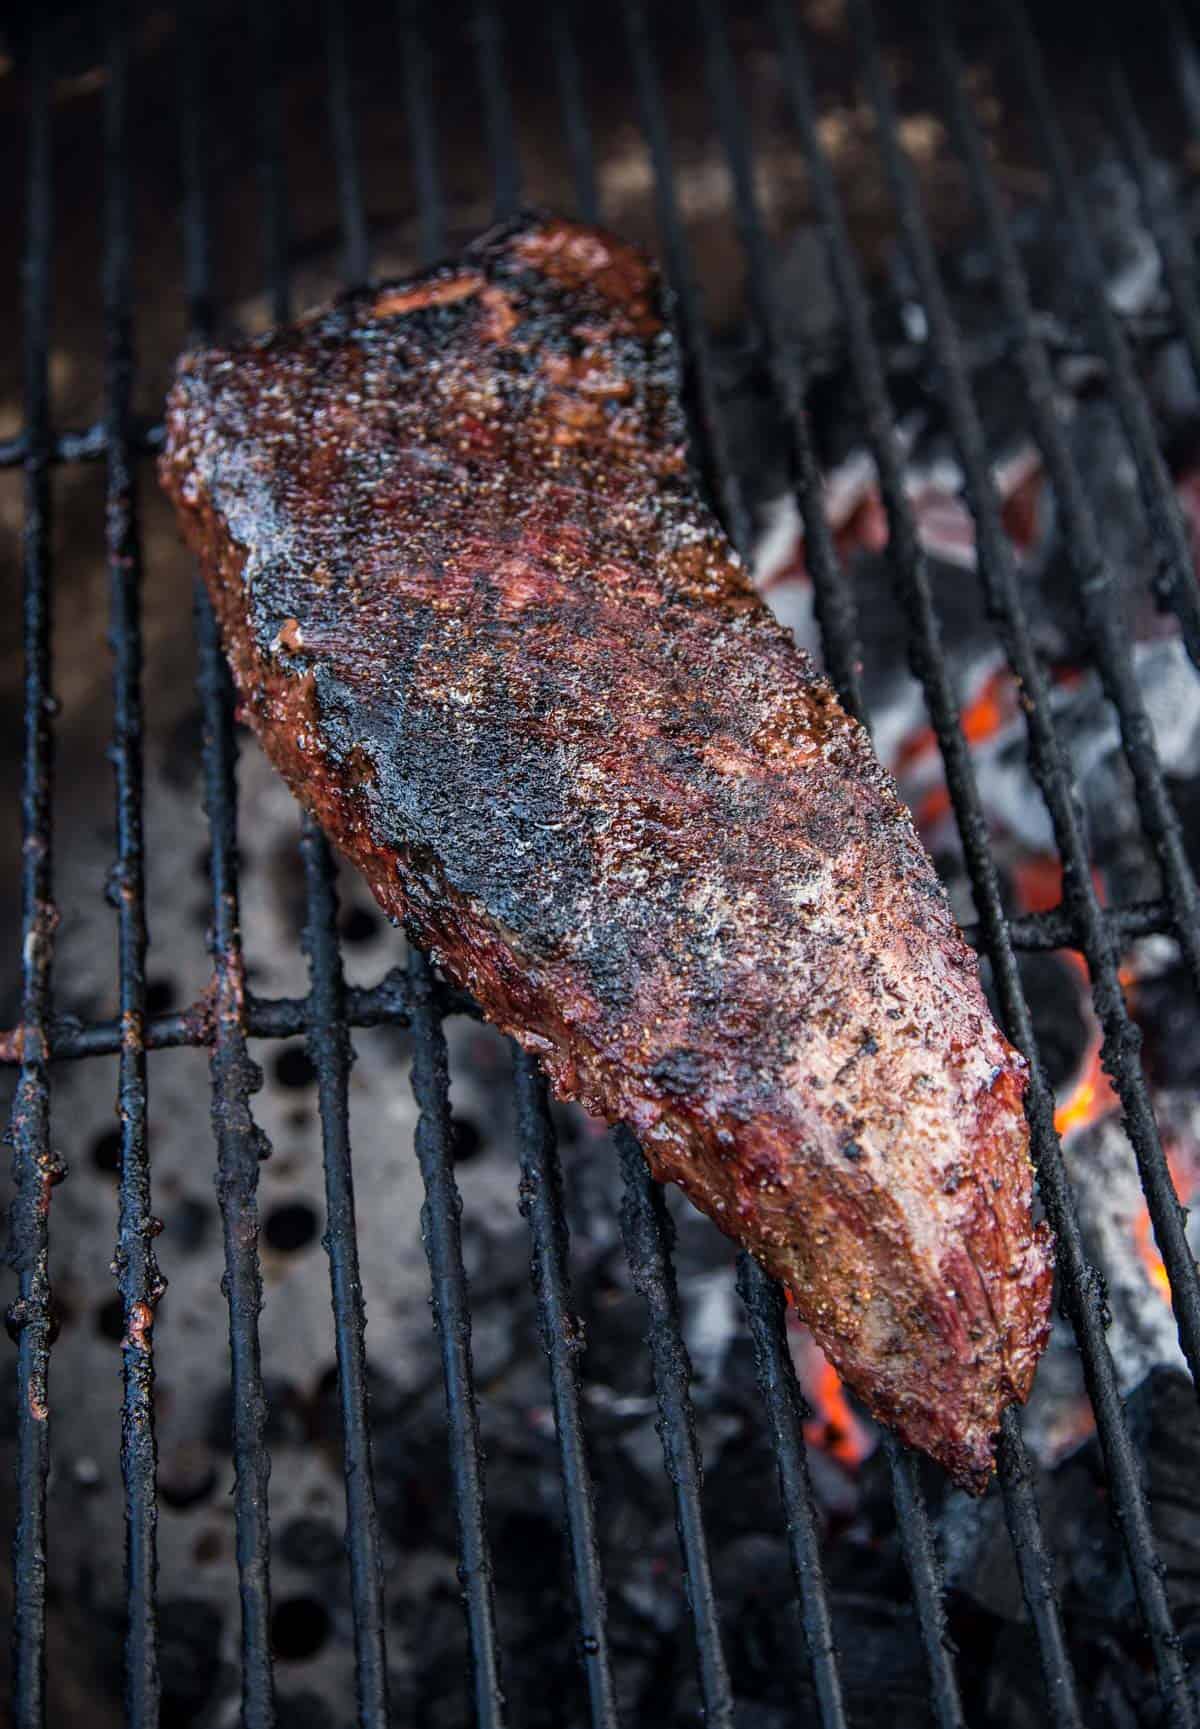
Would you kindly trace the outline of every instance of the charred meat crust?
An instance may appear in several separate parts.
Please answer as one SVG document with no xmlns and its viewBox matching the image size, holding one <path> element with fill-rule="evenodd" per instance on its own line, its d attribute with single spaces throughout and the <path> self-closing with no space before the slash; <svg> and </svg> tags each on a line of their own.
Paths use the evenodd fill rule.
<svg viewBox="0 0 1200 1729">
<path fill-rule="evenodd" d="M 1033 1226 L 1022 1062 L 992 1022 L 969 951 L 893 784 L 826 684 L 757 597 L 688 475 L 675 352 L 652 266 L 616 238 L 548 217 L 526 217 L 484 236 L 459 261 L 416 279 L 363 292 L 235 350 L 186 356 L 171 394 L 161 475 L 211 590 L 240 697 L 270 757 L 392 913 L 496 1022 L 542 1058 L 558 1092 L 636 1130 L 657 1177 L 672 1180 L 786 1284 L 824 1349 L 875 1413 L 977 1491 L 987 1483 L 1001 1409 L 1026 1396 L 1047 1331 L 1052 1267 L 1045 1229 Z"/>
</svg>

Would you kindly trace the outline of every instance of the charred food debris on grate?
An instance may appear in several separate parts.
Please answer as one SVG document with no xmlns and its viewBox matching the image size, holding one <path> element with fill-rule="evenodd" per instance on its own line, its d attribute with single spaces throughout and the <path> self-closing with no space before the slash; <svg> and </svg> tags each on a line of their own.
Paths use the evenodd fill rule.
<svg viewBox="0 0 1200 1729">
<path fill-rule="evenodd" d="M 520 1152 L 542 1302 L 523 1280 L 526 1235 L 473 1229 L 471 1173 L 517 1169 L 506 1128 L 464 1171 L 463 1274 L 469 1272 L 488 1484 L 471 1480 L 470 1362 L 449 1366 L 459 1413 L 452 1465 L 460 1479 L 457 1521 L 450 1505 L 437 1361 L 398 1381 L 397 1360 L 372 1336 L 378 1534 L 372 1518 L 359 1277 L 351 1215 L 345 1027 L 413 1029 L 430 1062 L 431 1230 L 448 1231 L 455 1205 L 447 1162 L 460 1153 L 440 1077 L 440 1016 L 470 1007 L 424 971 L 393 971 L 375 986 L 344 985 L 323 842 L 307 830 L 304 880 L 311 971 L 304 994 L 249 991 L 239 937 L 229 696 L 210 621 L 201 614 L 218 992 L 147 1016 L 139 951 L 137 525 L 132 462 L 158 445 L 130 399 L 125 25 L 113 18 L 107 112 L 110 339 L 106 418 L 81 432 L 55 432 L 47 403 L 52 43 L 43 19 L 28 63 L 31 122 L 24 430 L 0 443 L 0 463 L 26 471 L 25 999 L 1 1051 L 20 1069 L 10 1222 L 19 1278 L 15 1698 L 20 1722 L 43 1713 L 46 1350 L 53 1330 L 44 1253 L 49 1185 L 60 1173 L 48 1123 L 47 1058 L 120 1053 L 130 1107 L 122 1132 L 122 1236 L 151 1222 L 142 1183 L 143 1051 L 191 1045 L 212 1051 L 238 1396 L 246 1717 L 271 1721 L 269 1617 L 283 1663 L 329 1640 L 328 1601 L 345 1592 L 327 1522 L 308 1532 L 290 1515 L 275 1542 L 287 1587 L 270 1618 L 257 1278 L 252 1238 L 260 1138 L 249 1116 L 249 1039 L 307 1036 L 317 1063 L 340 1377 L 325 1378 L 310 1404 L 279 1388 L 264 1421 L 290 1464 L 328 1441 L 346 1467 L 358 1688 L 362 1721 L 383 1722 L 388 1708 L 379 1571 L 390 1554 L 423 1558 L 411 1586 L 400 1584 L 392 1654 L 392 1708 L 462 1714 L 462 1631 L 452 1576 L 433 1559 L 470 1553 L 477 1706 L 532 1721 L 550 1678 L 601 1723 L 617 1701 L 678 1721 L 701 1699 L 719 1721 L 732 1694 L 765 1724 L 816 1708 L 826 1724 L 882 1695 L 906 1719 L 1074 1714 L 1070 1658 L 1105 1722 L 1146 1707 L 1138 1596 L 1171 1720 L 1189 1719 L 1167 1594 L 1189 1651 L 1199 1606 L 1193 1596 L 1196 1418 L 1168 1300 L 1167 1265 L 1185 1279 L 1192 1250 L 1182 1229 L 1171 1237 L 1171 1185 L 1195 1181 L 1197 1081 L 1182 1055 L 1194 1030 L 1195 862 L 1187 854 L 1199 764 L 1191 669 L 1179 660 L 1194 628 L 1194 571 L 1185 539 L 1200 488 L 1186 434 L 1198 419 L 1194 365 L 1161 298 L 1155 240 L 1171 230 L 1192 244 L 1185 190 L 1138 144 L 1139 109 L 1106 61 L 1119 148 L 1080 176 L 1067 157 L 1027 30 L 995 82 L 1034 91 L 1035 146 L 1051 170 L 1093 315 L 1054 301 L 1061 231 L 1046 208 L 1001 209 L 945 19 L 930 22 L 952 138 L 982 217 L 983 242 L 931 266 L 945 279 L 946 316 L 933 319 L 929 252 L 866 29 L 869 81 L 907 245 L 869 301 L 829 180 L 821 191 L 826 133 L 794 75 L 820 39 L 770 7 L 850 329 L 806 331 L 807 380 L 796 371 L 779 320 L 789 301 L 819 300 L 762 239 L 746 102 L 745 24 L 706 4 L 698 15 L 714 146 L 727 153 L 750 286 L 749 342 L 714 342 L 700 305 L 706 276 L 678 193 L 689 164 L 674 148 L 669 46 L 652 11 L 625 7 L 626 107 L 641 123 L 689 362 L 703 467 L 736 541 L 755 554 L 778 609 L 819 647 L 849 702 L 860 691 L 968 922 L 974 918 L 1009 1023 L 1027 1046 L 1035 1033 L 1046 1065 L 1036 1103 L 1043 1180 L 1064 1241 L 1067 1305 L 1080 1335 L 1085 1373 L 1064 1323 L 1021 1431 L 1005 1429 L 1002 1497 L 974 1513 L 875 1448 L 747 1265 L 681 1214 L 672 1276 L 693 1360 L 672 1388 L 668 1370 L 667 1449 L 695 1430 L 708 1482 L 664 1478 L 644 1360 L 640 1303 L 614 1235 L 618 1165 L 606 1141 L 555 1108 L 573 1138 L 565 1198 L 558 1193 L 545 1101 L 532 1073 L 519 1072 Z M 49 881 L 49 518 L 53 466 L 104 459 L 110 511 L 121 803 L 122 1015 L 73 1016 L 50 1000 L 47 959 L 53 934 Z M 130 1450 L 129 1721 L 150 1721 L 160 1684 L 154 1666 L 151 1461 L 138 1305 L 156 1288 L 150 1238 L 122 1265 Z M 442 251 L 456 168 L 429 97 L 441 25 L 401 7 L 402 82 L 425 253 Z M 585 19 L 552 7 L 553 84 L 581 213 L 591 216 L 606 185 L 607 111 L 598 118 Z M 467 40 L 479 71 L 491 201 L 507 210 L 522 184 L 513 89 L 527 44 L 500 7 L 478 7 Z M 207 335 L 215 316 L 202 45 L 196 12 L 182 35 L 187 268 L 193 326 Z M 347 272 L 370 268 L 356 96 L 362 49 L 325 8 L 326 89 Z M 277 317 L 288 311 L 279 20 L 256 10 L 265 77 L 257 116 L 269 298 Z M 217 1651 L 221 1625 L 173 1597 L 160 1624 L 168 1699 L 179 1704 L 178 1651 Z M 692 1605 L 703 1663 L 697 1675 L 684 1639 L 674 1524 L 714 1579 Z M 1101 1064 L 1105 1034 L 1168 1241 L 1158 1243 Z M 1171 610 L 1110 613 L 1094 541 Z M 1046 820 L 1056 732 L 1085 770 L 1082 829 L 1060 796 L 1056 826 Z M 812 1665 L 796 1693 L 794 1608 L 772 1487 L 778 1469 Z M 628 1161 L 632 1206 L 663 1276 L 672 1264 L 661 1204 Z M 197 1492 L 201 1518 L 210 1474 L 171 1457 L 162 1490 L 171 1507 Z M 921 1488 L 947 1564 L 950 1663 Z M 564 1493 L 580 1621 L 571 1621 L 560 1584 Z M 1175 312 L 1187 332 L 1188 276 L 1164 245 Z M 1091 1540 L 1114 1493 L 1128 1549 Z M 452 1022 L 451 1037 L 473 1041 L 479 1075 L 498 1062 L 486 1034 Z M 985 610 L 966 598 L 978 577 L 999 607 L 1006 664 Z M 792 1357 L 816 1406 L 805 1447 Z M 671 1356 L 681 1335 L 669 1312 L 655 1326 L 655 1349 Z M 209 1663 L 214 1691 L 194 1711 L 213 1710 L 237 1681 Z M 910 632 L 918 680 L 897 670 L 894 643 Z M 1030 778 L 1024 734 L 1040 730 L 1046 759 Z M 592 1438 L 598 1509 L 592 1514 L 582 1429 Z M 495 1613 L 488 1602 L 485 1528 L 494 1537 Z M 564 1288 L 563 1211 L 570 1216 L 572 1296 Z M 761 476 L 792 470 L 792 483 L 765 497 Z M 444 1299 L 458 1287 L 453 1265 L 435 1274 Z M 1012 426 L 1029 425 L 1037 445 L 1012 447 Z M 568 1301 L 582 1325 L 546 1325 Z"/>
</svg>

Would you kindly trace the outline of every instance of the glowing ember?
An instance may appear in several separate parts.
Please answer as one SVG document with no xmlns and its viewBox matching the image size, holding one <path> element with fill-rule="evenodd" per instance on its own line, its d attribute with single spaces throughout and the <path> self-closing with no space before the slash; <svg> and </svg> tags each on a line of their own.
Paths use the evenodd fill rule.
<svg viewBox="0 0 1200 1729">
<path fill-rule="evenodd" d="M 1062 899 L 1063 872 L 1060 860 L 1055 855 L 1044 853 L 1031 853 L 1016 862 L 1014 878 L 1016 893 L 1022 911 L 1033 914 L 1049 911 L 1058 906 Z"/>
<path fill-rule="evenodd" d="M 979 694 L 962 712 L 961 723 L 965 737 L 970 744 L 980 743 L 991 737 L 1016 713 L 1016 682 L 1007 667 L 999 667 L 989 676 Z"/>
<path fill-rule="evenodd" d="M 922 831 L 932 828 L 951 811 L 951 800 L 947 789 L 943 783 L 935 787 L 919 801 L 915 813 L 918 826 Z"/>
<path fill-rule="evenodd" d="M 1154 1244 L 1152 1227 L 1148 1209 L 1144 1209 L 1135 1223 L 1135 1236 L 1140 1254 L 1149 1274 L 1152 1285 L 1167 1302 L 1171 1300 L 1170 1282 L 1165 1267 Z"/>
</svg>

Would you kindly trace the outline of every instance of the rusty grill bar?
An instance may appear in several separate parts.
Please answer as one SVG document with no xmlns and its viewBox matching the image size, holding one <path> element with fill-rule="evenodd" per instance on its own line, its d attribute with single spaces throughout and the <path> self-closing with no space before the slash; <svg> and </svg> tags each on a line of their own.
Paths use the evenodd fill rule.
<svg viewBox="0 0 1200 1729">
<path fill-rule="evenodd" d="M 236 743 L 232 699 L 209 602 L 197 585 L 205 801 L 211 836 L 213 989 L 185 1012 L 146 1017 L 138 459 L 161 442 L 132 412 L 129 21 L 113 3 L 108 21 L 105 103 L 106 414 L 96 427 L 56 433 L 47 398 L 52 253 L 50 30 L 43 7 L 30 19 L 24 431 L 0 445 L 0 466 L 22 466 L 25 476 L 25 677 L 22 1023 L 0 1037 L 0 1058 L 18 1066 L 9 1260 L 19 1276 L 9 1321 L 17 1343 L 17 1522 L 14 1542 L 14 1722 L 35 1729 L 45 1722 L 46 1483 L 52 1333 L 47 1261 L 51 1191 L 61 1172 L 49 1147 L 49 1060 L 119 1053 L 121 1180 L 116 1266 L 125 1323 L 122 1463 L 127 1513 L 126 1715 L 131 1726 L 158 1722 L 152 1318 L 159 1287 L 146 1150 L 146 1052 L 178 1045 L 207 1046 L 229 1301 L 245 1724 L 260 1729 L 275 1722 L 269 1617 L 268 1463 L 258 1330 L 257 1183 L 262 1146 L 249 1101 L 257 1083 L 248 1038 L 304 1035 L 318 1075 L 361 1723 L 375 1729 L 389 1721 L 382 1551 L 373 1487 L 347 1100 L 351 1026 L 408 1025 L 412 1032 L 422 1226 L 440 1335 L 474 1698 L 479 1723 L 506 1722 L 460 1233 L 443 1020 L 474 1011 L 414 955 L 371 989 L 348 989 L 341 972 L 332 861 L 320 831 L 306 819 L 302 834 L 309 992 L 305 998 L 261 1000 L 247 990 L 238 913 Z M 993 256 L 1034 433 L 1069 531 L 1095 667 L 1117 715 L 1145 829 L 1162 870 L 1162 899 L 1102 908 L 1004 532 L 968 377 L 918 190 L 902 144 L 869 0 L 850 0 L 861 74 L 877 121 L 877 144 L 927 316 L 938 381 L 978 533 L 980 577 L 1009 666 L 1028 694 L 1027 727 L 1036 776 L 1064 865 L 1063 905 L 1033 917 L 1009 918 L 1003 899 L 909 499 L 883 356 L 819 128 L 804 40 L 789 0 L 764 0 L 848 329 L 849 359 L 887 512 L 892 563 L 981 921 L 971 935 L 990 959 L 1008 1033 L 1031 1061 L 1030 1115 L 1042 1199 L 1057 1232 L 1063 1299 L 1075 1331 L 1166 1719 L 1182 1729 L 1197 1715 L 1161 1575 L 1136 1457 L 1103 1330 L 1103 1289 L 1086 1258 L 1016 952 L 1070 946 L 1081 951 L 1168 1277 L 1184 1354 L 1200 1370 L 1200 1291 L 1117 973 L 1117 944 L 1132 935 L 1173 935 L 1200 989 L 1200 899 L 1112 602 L 1116 595 L 1088 503 L 1053 406 L 1048 366 L 1020 260 L 991 174 L 945 0 L 932 0 L 927 21 L 952 137 Z M 104 459 L 115 711 L 117 855 L 110 896 L 117 914 L 120 1019 L 85 1024 L 53 1014 L 50 472 L 56 463 Z M 571 1321 L 569 1241 L 545 1082 L 521 1053 L 514 1054 L 523 1205 L 562 1465 L 565 1531 L 576 1592 L 582 1662 L 592 1723 L 618 1723 L 581 1403 L 580 1366 Z M 844 703 L 864 719 L 856 619 L 825 512 L 804 406 L 808 381 L 783 351 L 758 205 L 750 120 L 719 0 L 697 0 L 716 133 L 727 162 L 749 283 L 755 339 L 787 427 L 827 664 Z M 703 1699 L 710 1725 L 732 1726 L 733 1702 L 700 1502 L 699 1463 L 666 1209 L 633 1138 L 621 1130 L 622 1231 L 633 1277 L 644 1302 Z M 1097 336 L 1159 551 L 1159 589 L 1194 659 L 1200 650 L 1200 599 L 1187 541 L 1124 336 L 1105 294 L 1085 211 L 1034 37 L 1019 7 L 1011 12 L 1016 57 L 1040 152 L 1091 279 Z M 651 13 L 639 0 L 623 0 L 632 101 L 654 171 L 659 231 L 686 361 L 699 466 L 736 546 L 751 548 L 750 513 L 729 456 L 694 261 L 679 206 Z M 820 1718 L 827 1729 L 847 1721 L 801 1428 L 802 1406 L 776 1286 L 744 1255 L 737 1284 L 748 1315 Z M 1058 1725 L 1082 1722 L 1032 1480 L 1015 1412 L 1005 1418 L 999 1462 L 1007 1519 L 1042 1663 L 1049 1715 Z M 209 212 L 203 10 L 182 10 L 180 127 L 189 322 L 196 341 L 217 328 Z M 887 1438 L 898 1525 L 928 1666 L 931 1710 L 942 1729 L 963 1723 L 937 1557 L 913 1459 Z M 287 183 L 277 57 L 281 23 L 269 3 L 255 7 L 263 262 L 273 312 L 289 313 Z M 370 235 L 357 157 L 351 48 L 341 7 L 323 6 L 330 139 L 341 208 L 343 273 L 348 286 L 368 280 Z M 418 0 L 401 0 L 396 17 L 421 248 L 427 262 L 443 251 L 445 227 L 429 50 Z M 1177 212 L 1153 187 L 1147 144 L 1119 62 L 1106 58 L 1102 82 L 1158 242 L 1180 325 L 1200 376 L 1197 295 Z M 471 14 L 497 215 L 514 210 L 522 191 L 502 7 L 480 0 Z M 545 27 L 579 214 L 604 218 L 570 9 L 546 0 Z"/>
</svg>

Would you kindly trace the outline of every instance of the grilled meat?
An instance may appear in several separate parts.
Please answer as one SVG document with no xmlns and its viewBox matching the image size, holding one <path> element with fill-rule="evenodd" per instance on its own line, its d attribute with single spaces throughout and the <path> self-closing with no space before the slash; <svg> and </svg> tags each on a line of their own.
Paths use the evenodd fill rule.
<svg viewBox="0 0 1200 1729">
<path fill-rule="evenodd" d="M 1022 1061 L 997 1030 L 931 864 L 870 741 L 758 598 L 688 474 L 675 352 L 650 264 L 615 238 L 561 221 L 528 217 L 484 237 L 458 261 L 412 281 L 362 292 L 236 350 L 185 357 L 171 396 L 161 477 L 205 573 L 241 699 L 270 757 L 393 915 L 495 1022 L 540 1057 L 559 1094 L 634 1128 L 650 1162 L 783 1281 L 824 1349 L 871 1409 L 976 1491 L 988 1481 L 1001 1409 L 1026 1396 L 1048 1325 L 1051 1276 L 1047 1236 L 1033 1225 Z"/>
</svg>

